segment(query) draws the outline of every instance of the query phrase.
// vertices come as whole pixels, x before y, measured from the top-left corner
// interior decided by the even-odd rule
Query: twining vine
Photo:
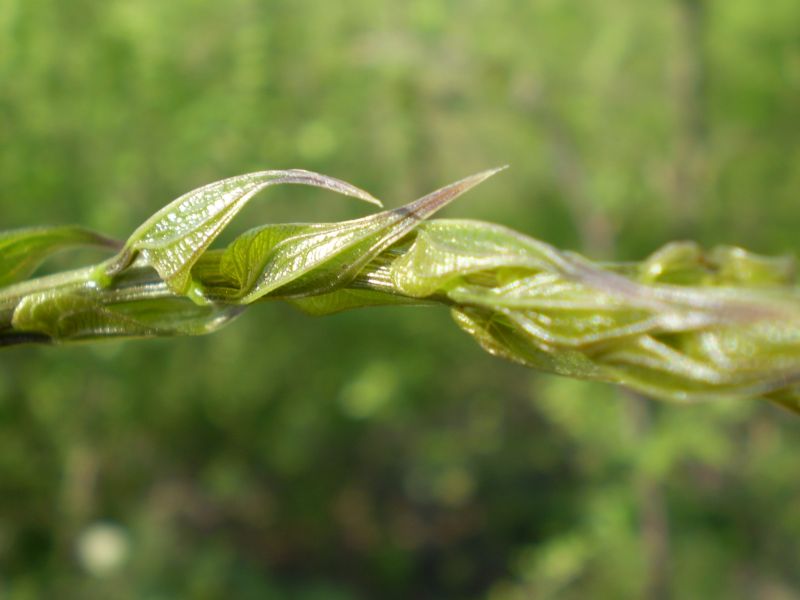
[[[271,184],[305,184],[324,188],[381,206],[370,194],[343,181],[303,170],[265,171],[217,181],[181,196],[147,220],[123,244],[81,227],[31,228],[0,233],[0,345],[67,342],[115,337],[145,337],[205,334],[221,327],[256,302],[284,300],[311,314],[320,315],[366,306],[422,304],[447,306],[457,324],[492,354],[538,369],[573,377],[617,383],[658,398],[683,402],[732,397],[761,397],[800,413],[800,295],[794,281],[794,261],[786,257],[762,257],[731,246],[707,251],[689,242],[669,244],[638,264],[598,264],[498,225],[480,221],[431,218],[441,207],[500,170],[496,169],[470,176],[402,207],[339,223],[269,224],[245,232],[224,248],[211,248],[216,238],[251,198]],[[115,254],[102,263],[51,275],[32,277],[43,260],[62,249],[86,245],[107,248]]]

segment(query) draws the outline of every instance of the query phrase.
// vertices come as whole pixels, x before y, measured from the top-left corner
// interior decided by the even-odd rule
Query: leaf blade
[[[142,254],[148,264],[154,268],[174,292],[185,294],[191,289],[191,269],[202,254],[236,215],[255,195],[269,186],[281,184],[300,184],[323,188],[381,206],[381,202],[365,191],[341,180],[304,170],[295,169],[256,172],[224,179],[195,189],[181,196],[153,215],[128,238],[124,250],[108,265],[107,274],[112,277],[131,264],[137,254]]]
[[[223,259],[223,268],[234,269],[241,273],[250,273],[247,287],[242,290],[241,303],[250,303],[279,290],[286,290],[286,295],[294,296],[328,292],[346,284],[374,257],[414,229],[423,221],[464,193],[505,168],[501,167],[480,172],[444,187],[406,205],[362,218],[341,223],[325,224],[275,226],[262,229],[262,236],[273,236],[276,227],[295,228],[292,235],[271,244],[265,244],[261,252],[252,252],[255,246],[264,242],[257,231],[248,238],[243,237],[233,243]],[[287,287],[305,277],[301,286]]]

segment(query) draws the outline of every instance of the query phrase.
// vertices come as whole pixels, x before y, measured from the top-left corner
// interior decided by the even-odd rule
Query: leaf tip
[[[378,199],[371,195],[372,194],[365,193],[365,196],[361,196],[361,199],[365,200],[365,201],[375,205],[379,207],[380,208],[384,208],[384,206],[382,202]]]
[[[474,187],[498,173],[508,168],[510,165],[505,165],[486,170],[473,174],[442,189],[451,189],[457,192],[458,195]]]
[[[351,185],[349,188],[352,196],[365,201],[371,204],[378,206],[379,208],[383,208],[384,206],[382,202],[368,192],[360,188]]]

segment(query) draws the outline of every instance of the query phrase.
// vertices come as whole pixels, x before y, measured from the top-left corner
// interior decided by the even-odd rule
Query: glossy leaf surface
[[[113,275],[127,266],[140,252],[147,263],[155,269],[170,288],[179,293],[186,293],[190,287],[190,269],[201,255],[252,197],[269,186],[281,184],[301,184],[324,188],[380,206],[380,202],[365,191],[340,180],[304,170],[278,170],[253,173],[225,179],[202,187],[183,195],[156,213],[134,232],[128,240],[123,251],[110,268],[109,274]]]
[[[307,183],[374,202],[371,196],[338,180],[302,171],[270,171],[224,180],[186,194],[152,217],[133,234],[118,257],[103,265],[14,284],[0,289],[0,337],[8,342],[49,340],[60,342],[108,337],[144,337],[203,334],[216,330],[254,303],[271,299],[288,301],[305,312],[318,315],[367,306],[420,304],[448,306],[459,326],[492,354],[539,369],[573,377],[618,383],[659,398],[682,402],[758,395],[800,412],[800,293],[794,283],[794,260],[759,256],[737,248],[721,247],[708,252],[693,243],[669,244],[638,264],[598,264],[501,226],[478,221],[429,219],[437,210],[493,174],[497,169],[470,176],[399,208],[345,222],[267,225],[243,233],[224,249],[208,248],[224,227],[255,193],[275,183]],[[57,248],[86,241],[76,230],[64,230],[62,237],[7,234],[6,273],[20,273]],[[26,245],[40,250],[24,260],[11,260]]]

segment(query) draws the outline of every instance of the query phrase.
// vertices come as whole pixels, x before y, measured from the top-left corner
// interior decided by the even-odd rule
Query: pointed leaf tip
[[[356,275],[357,271],[380,252],[415,228],[423,221],[461,194],[505,167],[484,171],[456,182],[403,206],[351,221],[323,226],[306,226],[307,230],[298,229],[277,242],[273,238],[280,228],[264,228],[254,235],[248,234],[236,240],[222,261],[237,272],[236,279],[240,282],[239,299],[245,305],[283,288],[280,292],[294,297],[318,294],[322,290],[327,292],[345,284]],[[306,278],[302,287],[290,287],[302,278]]]
[[[114,275],[129,265],[137,253],[142,253],[146,260],[159,274],[173,291],[186,294],[191,287],[191,269],[200,256],[251,198],[269,186],[281,184],[301,184],[323,188],[382,207],[381,202],[367,192],[344,181],[302,169],[291,169],[256,172],[225,179],[200,187],[181,196],[156,213],[137,229],[128,240],[123,251],[107,267],[107,275]]]
[[[507,168],[507,166],[502,166],[496,168],[490,169],[471,175],[439,189],[401,208],[409,213],[418,215],[421,220],[425,219],[463,194],[499,172]]]
[[[363,200],[367,202],[382,208],[383,206],[382,202],[366,191],[345,181],[303,169],[292,169],[282,172],[284,175],[281,179],[280,183],[285,183],[302,184],[325,188],[341,194]]]
[[[462,193],[472,188],[498,173],[509,168],[509,164],[485,170],[466,177],[446,187],[458,187],[460,191],[459,193]]]

